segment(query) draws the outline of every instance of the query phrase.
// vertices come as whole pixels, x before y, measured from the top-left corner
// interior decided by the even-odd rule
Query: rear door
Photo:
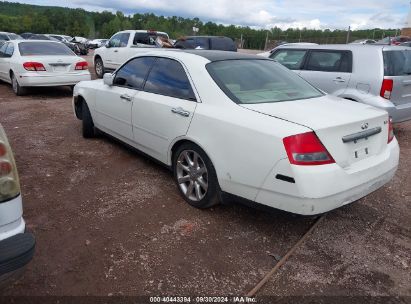
[[[149,74],[144,87],[144,91],[137,93],[132,111],[133,130],[135,141],[141,150],[163,162],[167,162],[168,151],[169,147],[174,139],[186,134],[195,110],[197,103],[189,78],[182,64],[176,60],[165,58],[158,58]]]
[[[104,90],[96,90],[96,109],[97,115],[96,120],[96,124],[115,136],[127,141],[133,141],[134,137],[132,127],[132,109],[136,94],[139,94],[149,70],[154,62],[154,58],[150,57],[139,57],[131,60],[124,65],[116,72],[112,86],[104,86]]]
[[[10,43],[2,43],[4,44],[0,44],[0,79],[9,81],[10,83],[9,74],[9,68],[10,64],[9,63],[10,59],[6,53],[6,51]]]
[[[398,106],[411,103],[411,50],[407,50],[403,49],[395,50],[390,49],[390,50],[383,51],[384,65],[384,78],[393,80],[393,89],[392,89],[390,101]]]
[[[350,79],[352,70],[352,54],[350,51],[340,50],[310,50],[300,75],[302,77],[316,87],[326,92],[337,96],[342,94],[347,87]]]
[[[293,71],[298,74],[300,74],[302,66],[303,66],[305,59],[308,53],[308,50],[304,49],[279,49],[269,56],[271,59],[275,60],[289,69]]]

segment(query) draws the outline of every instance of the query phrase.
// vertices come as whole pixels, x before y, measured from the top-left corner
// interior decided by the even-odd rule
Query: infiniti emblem
[[[364,129],[368,129],[368,123],[364,123],[361,125],[361,129],[366,130]]]

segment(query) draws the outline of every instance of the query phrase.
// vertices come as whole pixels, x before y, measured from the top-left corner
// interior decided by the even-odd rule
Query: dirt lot
[[[25,218],[29,227],[37,236],[37,251],[34,259],[21,279],[4,291],[4,295],[228,295],[247,293],[301,237],[313,223],[315,219],[295,216],[276,211],[260,211],[239,205],[221,206],[204,212],[190,207],[180,198],[169,171],[143,156],[106,137],[89,140],[82,139],[80,121],[74,118],[71,107],[71,91],[67,88],[34,89],[26,97],[15,97],[9,85],[0,82],[0,121],[6,130],[14,150],[20,175],[24,198]],[[355,203],[330,213],[304,244],[257,295],[411,295],[411,178],[411,123],[404,123],[395,128],[401,148],[401,165],[395,178],[388,186]]]

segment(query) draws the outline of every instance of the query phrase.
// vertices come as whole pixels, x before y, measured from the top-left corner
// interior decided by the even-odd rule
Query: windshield
[[[20,42],[19,45],[19,49],[21,56],[47,55],[62,56],[74,56],[75,54],[65,45],[61,43],[53,42]]]
[[[9,34],[10,41],[11,40],[15,40],[24,39],[22,37],[16,34]]]
[[[229,60],[213,62],[207,65],[207,69],[214,80],[226,94],[229,97],[235,102],[241,104],[271,103],[318,97],[323,96],[323,94],[297,75],[279,64],[271,60],[247,59]]]
[[[384,57],[384,76],[398,76],[411,75],[411,50],[394,50],[390,51],[383,51]]]

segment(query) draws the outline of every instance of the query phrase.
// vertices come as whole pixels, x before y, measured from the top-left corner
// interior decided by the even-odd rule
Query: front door
[[[195,95],[184,67],[176,60],[165,58],[158,58],[155,63],[149,74],[143,91],[138,93],[135,99],[132,113],[133,129],[135,141],[141,150],[167,164],[167,159],[169,147],[173,140],[181,136],[184,136],[187,132],[197,104]]]
[[[105,89],[96,91],[96,113],[97,111],[96,123],[100,128],[125,141],[133,141],[134,137],[132,127],[132,110],[136,95],[140,93],[143,83],[150,68],[155,59],[151,57],[143,57],[133,59],[128,62],[119,69],[114,76],[113,86],[104,85]]]

